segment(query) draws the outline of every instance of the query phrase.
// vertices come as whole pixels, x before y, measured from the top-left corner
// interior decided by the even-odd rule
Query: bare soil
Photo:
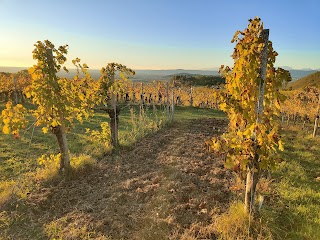
[[[214,233],[205,230],[212,222],[212,218],[226,209],[231,198],[230,181],[234,176],[223,168],[223,162],[208,152],[205,142],[213,136],[221,134],[226,126],[226,120],[212,118],[195,120],[175,123],[170,127],[161,130],[142,139],[129,149],[123,149],[99,162],[95,168],[69,180],[64,179],[57,182],[44,185],[39,191],[30,193],[26,201],[16,203],[7,207],[7,213],[15,220],[8,228],[4,236],[13,239],[161,239],[215,239]]]

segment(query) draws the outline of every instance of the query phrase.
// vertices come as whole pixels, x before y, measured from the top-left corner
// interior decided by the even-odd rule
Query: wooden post
[[[264,47],[261,53],[261,62],[260,75],[259,94],[259,99],[257,107],[257,122],[260,123],[261,123],[263,110],[263,105],[265,89],[266,81],[267,64],[268,50],[268,49],[269,29],[264,29],[261,34],[261,37],[264,41]]]
[[[218,98],[216,98],[215,103],[215,108],[218,109],[219,107],[218,102]]]
[[[142,81],[141,84],[141,106],[144,107],[144,86]]]
[[[256,133],[254,133],[255,143],[256,152],[252,163],[249,163],[247,169],[246,187],[245,194],[245,207],[248,212],[255,212],[254,204],[255,200],[256,186],[258,182],[260,176],[259,157],[257,153],[257,147]],[[261,31],[261,36],[262,40],[263,38],[264,46],[261,53],[261,65],[260,70],[259,97],[256,110],[257,112],[257,116],[256,123],[262,123],[263,105],[264,97],[266,81],[267,60],[268,54],[268,49],[269,29],[265,29]]]
[[[153,98],[152,100],[153,108],[153,112],[155,118],[156,116],[156,102],[157,96],[156,92],[157,88],[156,84],[154,81],[153,86],[155,90],[155,93]]]
[[[112,106],[114,113],[114,132],[113,136],[114,146],[117,147],[118,145],[118,118],[117,103],[117,99],[115,94],[113,92],[112,95]]]
[[[313,133],[313,137],[315,137],[317,133],[318,126],[319,122],[318,124],[319,118],[319,116],[317,116],[315,120]]]
[[[306,120],[303,120],[302,129],[303,130],[305,128]]]
[[[174,96],[175,98],[174,91],[174,87],[172,90],[172,108],[171,121],[174,121],[174,115],[175,105],[175,101]]]
[[[313,133],[313,137],[314,137],[316,136],[319,123],[317,122],[319,122],[320,114],[320,95],[319,93],[318,107],[317,111],[317,115],[315,119],[315,121]]]
[[[17,86],[17,80],[15,76],[13,76],[14,86],[14,90],[15,100],[15,104],[18,104],[19,103],[18,99]]]
[[[143,115],[143,109],[144,111],[143,105],[144,101],[143,86],[143,82],[141,82],[141,87],[140,102],[139,113],[140,119]]]
[[[193,104],[193,89],[191,85],[190,90],[190,105],[192,108]]]
[[[166,96],[167,100],[166,98],[167,102],[167,119],[169,122],[170,118],[170,107],[169,92],[169,83],[167,80],[166,87]]]
[[[136,100],[135,97],[134,86],[134,82],[132,82],[132,101],[134,104]]]

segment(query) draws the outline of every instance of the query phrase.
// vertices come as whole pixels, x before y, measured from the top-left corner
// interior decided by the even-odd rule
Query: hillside
[[[296,89],[303,88],[307,86],[312,86],[319,87],[320,89],[320,73],[319,71],[308,75],[304,77],[299,79],[299,80],[292,82],[288,84],[288,88]]]

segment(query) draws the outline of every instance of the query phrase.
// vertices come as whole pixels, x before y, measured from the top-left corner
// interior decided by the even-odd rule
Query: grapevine
[[[222,76],[226,77],[226,91],[221,94],[222,102],[219,107],[227,113],[230,121],[229,130],[220,137],[211,139],[211,148],[217,152],[224,153],[226,157],[225,167],[232,168],[237,167],[248,176],[249,174],[254,179],[246,182],[246,187],[250,189],[246,193],[246,207],[248,211],[254,211],[255,188],[261,174],[261,170],[273,168],[277,162],[279,158],[277,154],[278,150],[283,150],[283,145],[278,131],[277,120],[280,115],[280,102],[283,98],[279,91],[284,81],[288,81],[284,76],[284,69],[274,69],[274,64],[277,54],[273,49],[271,41],[268,41],[268,49],[265,91],[263,105],[263,110],[260,121],[257,121],[258,117],[257,105],[259,100],[259,91],[260,85],[261,53],[264,47],[263,39],[260,36],[264,26],[258,17],[249,21],[248,27],[243,31],[237,31],[231,41],[237,43],[232,56],[234,61],[233,69],[222,66],[220,70]]]

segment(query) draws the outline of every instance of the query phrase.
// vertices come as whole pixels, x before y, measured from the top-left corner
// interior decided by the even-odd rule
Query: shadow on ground
[[[3,233],[5,238],[18,239],[152,239],[179,239],[187,232],[191,232],[194,236],[203,237],[197,230],[192,230],[196,224],[209,225],[213,215],[223,211],[227,208],[231,195],[229,188],[232,174],[225,170],[221,161],[213,158],[212,154],[208,153],[204,141],[221,133],[226,126],[226,119],[207,119],[193,120],[185,122],[177,122],[170,127],[159,131],[142,139],[129,149],[124,149],[116,154],[107,157],[88,173],[76,177],[70,180],[62,180],[55,184],[43,186],[40,191],[31,193],[25,201],[17,201],[1,210],[3,215],[8,215],[13,221],[0,223],[0,229],[6,229]]]

